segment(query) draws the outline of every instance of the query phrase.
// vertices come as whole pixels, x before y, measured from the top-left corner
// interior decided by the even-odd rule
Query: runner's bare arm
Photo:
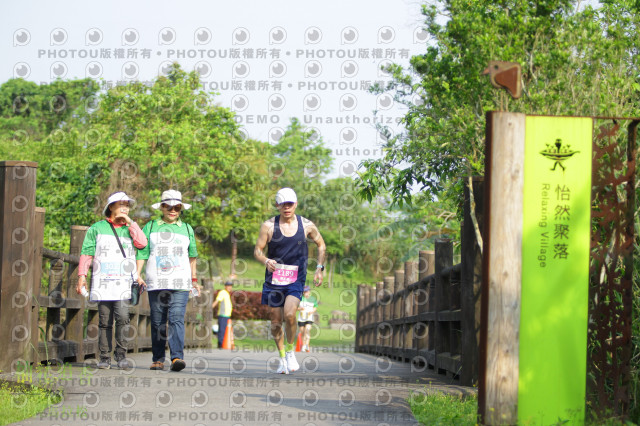
[[[256,245],[254,249],[254,256],[256,260],[265,265],[270,272],[273,272],[275,269],[275,261],[271,260],[271,261],[265,256],[264,251],[273,233],[274,219],[272,218],[262,224],[260,229],[259,234]]]
[[[318,247],[318,257],[317,261],[319,265],[324,265],[326,246],[324,241],[319,231],[313,222],[309,221],[306,224],[305,230],[307,237],[311,239]],[[320,286],[323,281],[323,273],[322,269],[317,268],[314,277],[314,282],[313,280],[315,286]]]
[[[325,243],[319,231],[313,222],[309,221],[306,225],[306,231],[307,237],[311,239],[318,247],[318,264],[324,264],[325,257],[326,247]]]

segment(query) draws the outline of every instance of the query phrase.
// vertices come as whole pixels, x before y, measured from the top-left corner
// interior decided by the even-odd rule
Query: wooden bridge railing
[[[88,226],[72,226],[70,234],[70,253],[60,253],[42,247],[44,236],[45,209],[35,207],[35,163],[13,162],[0,162],[0,237],[2,241],[2,260],[0,267],[0,339],[9,346],[0,353],[0,370],[15,371],[43,361],[62,362],[81,362],[88,358],[98,357],[98,317],[97,304],[76,293],[77,271],[81,248]],[[213,285],[211,280],[205,279],[203,283],[204,290],[201,296],[189,300],[185,319],[185,347],[211,347],[212,303]],[[145,292],[138,306],[130,307],[130,324],[126,331],[129,351],[136,352],[151,349],[150,316],[148,297]],[[46,284],[42,285],[42,275],[47,274]]]
[[[480,318],[481,252],[476,237],[476,230],[470,215],[471,209],[468,187],[465,191],[464,217],[462,225],[461,263],[453,266],[453,243],[445,239],[435,241],[435,251],[421,251],[417,262],[405,262],[404,269],[395,271],[394,275],[386,277],[375,286],[363,285],[358,286],[358,301],[356,329],[356,351],[385,356],[400,360],[409,361],[424,368],[435,369],[438,373],[460,379],[460,384],[471,385],[478,381],[478,358]],[[482,179],[475,179],[473,183],[476,216],[480,230],[482,225]]]

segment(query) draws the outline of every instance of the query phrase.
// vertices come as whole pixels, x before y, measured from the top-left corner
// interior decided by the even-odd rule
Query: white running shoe
[[[308,346],[304,345],[301,347],[301,351],[303,352],[307,352],[307,347]]]
[[[278,359],[280,360],[279,366],[276,372],[278,374],[289,374],[289,371],[287,367],[287,363],[286,358],[282,358]]]
[[[292,373],[298,370],[299,370],[300,367],[295,357],[295,352],[293,351],[287,351],[285,355],[286,362],[287,366],[289,372]]]

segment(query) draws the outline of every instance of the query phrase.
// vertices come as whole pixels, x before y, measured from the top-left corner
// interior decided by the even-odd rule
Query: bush
[[[236,291],[232,291],[231,295],[233,307],[231,318],[235,320],[269,320],[270,318],[269,306],[261,304],[261,292],[248,291],[242,290],[238,290]],[[214,312],[214,316],[217,316],[217,312],[219,308],[216,308],[216,312]],[[217,291],[214,295],[214,300],[217,295]]]

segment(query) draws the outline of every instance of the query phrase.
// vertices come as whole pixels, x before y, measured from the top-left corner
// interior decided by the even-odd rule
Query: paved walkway
[[[407,363],[391,361],[385,358],[353,353],[341,353],[315,348],[314,352],[296,354],[302,369],[290,375],[274,374],[277,363],[276,353],[264,351],[188,350],[184,356],[188,367],[181,372],[148,370],[151,360],[150,352],[130,355],[136,366],[133,370],[96,370],[91,360],[84,367],[80,364],[58,368],[50,373],[48,379],[65,392],[63,401],[37,416],[18,424],[25,425],[50,425],[69,424],[92,425],[133,425],[142,424],[165,425],[318,425],[417,425],[407,403],[411,390],[421,393],[438,390],[459,393],[471,393],[472,389],[450,384],[444,377],[436,375],[431,370],[421,371]],[[32,374],[35,382],[43,380],[42,375]]]

